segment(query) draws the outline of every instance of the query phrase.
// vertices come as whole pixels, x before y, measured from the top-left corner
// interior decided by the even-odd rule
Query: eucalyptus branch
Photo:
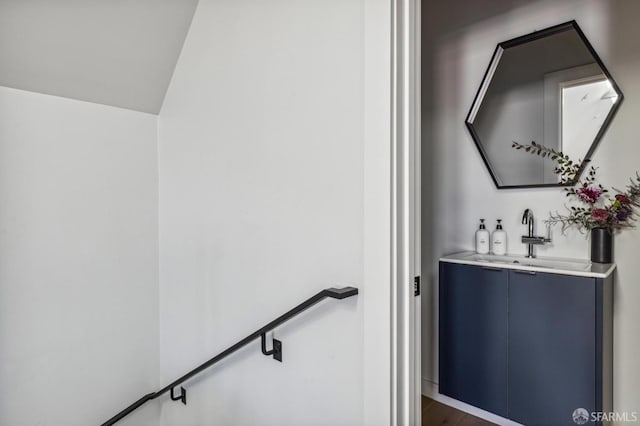
[[[558,164],[553,171],[559,176],[561,184],[565,185],[564,191],[566,196],[574,199],[580,204],[565,206],[568,214],[561,214],[557,211],[549,214],[549,219],[544,222],[550,225],[561,225],[563,235],[568,228],[574,226],[578,228],[581,233],[596,228],[605,228],[611,231],[634,227],[636,222],[640,219],[640,175],[637,171],[635,177],[630,178],[629,183],[624,191],[612,187],[615,194],[612,198],[609,194],[609,190],[599,183],[597,179],[598,167],[590,166],[585,176],[580,181],[579,177],[588,160],[575,162],[566,154],[559,150],[546,147],[533,141],[529,144],[523,144],[513,141],[512,147],[543,158],[548,158]]]
[[[583,167],[581,161],[574,163],[567,154],[553,148],[550,148],[532,141],[531,144],[521,144],[515,141],[512,141],[512,148],[519,150],[523,150],[528,153],[539,156],[543,158],[549,158],[557,163],[557,165],[554,172],[560,176],[561,183],[566,185],[575,183]]]

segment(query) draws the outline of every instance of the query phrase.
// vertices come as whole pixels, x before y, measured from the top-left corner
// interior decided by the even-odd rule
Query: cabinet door
[[[572,414],[576,408],[583,408],[590,412],[595,410],[596,363],[595,330],[596,315],[595,308],[595,279],[549,274],[511,271],[509,281],[509,418],[523,424],[548,425],[574,425]]]
[[[474,266],[453,264],[442,262],[440,266],[439,323],[439,389],[440,393],[505,417],[507,413],[507,308],[508,274],[506,270],[485,268]]]

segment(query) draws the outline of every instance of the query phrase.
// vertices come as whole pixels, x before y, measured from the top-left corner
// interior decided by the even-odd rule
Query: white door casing
[[[392,425],[417,425],[421,424],[420,387],[420,298],[414,295],[414,278],[420,274],[420,149],[419,145],[420,135],[420,5],[418,0],[398,0],[393,3],[392,18],[392,166],[392,214],[392,257],[391,261],[392,277],[391,311],[392,359]]]

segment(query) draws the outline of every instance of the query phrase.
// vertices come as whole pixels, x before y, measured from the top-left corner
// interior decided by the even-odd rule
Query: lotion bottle
[[[493,231],[491,240],[492,248],[492,253],[495,255],[506,255],[507,247],[507,236],[506,231],[504,231],[501,223],[501,219],[497,219],[497,225],[495,230]]]
[[[490,238],[489,231],[487,231],[484,223],[484,219],[480,219],[480,226],[475,235],[476,241],[476,252],[479,254],[488,254],[490,245]]]

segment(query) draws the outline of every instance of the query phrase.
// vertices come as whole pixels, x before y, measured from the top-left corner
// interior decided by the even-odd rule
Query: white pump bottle
[[[504,231],[501,223],[501,219],[497,219],[497,224],[496,228],[493,232],[491,237],[492,253],[495,255],[506,255],[507,249],[507,236],[506,231]]]
[[[488,254],[490,246],[490,236],[489,232],[486,228],[484,223],[484,219],[480,219],[480,226],[475,235],[476,249],[477,254]]]

